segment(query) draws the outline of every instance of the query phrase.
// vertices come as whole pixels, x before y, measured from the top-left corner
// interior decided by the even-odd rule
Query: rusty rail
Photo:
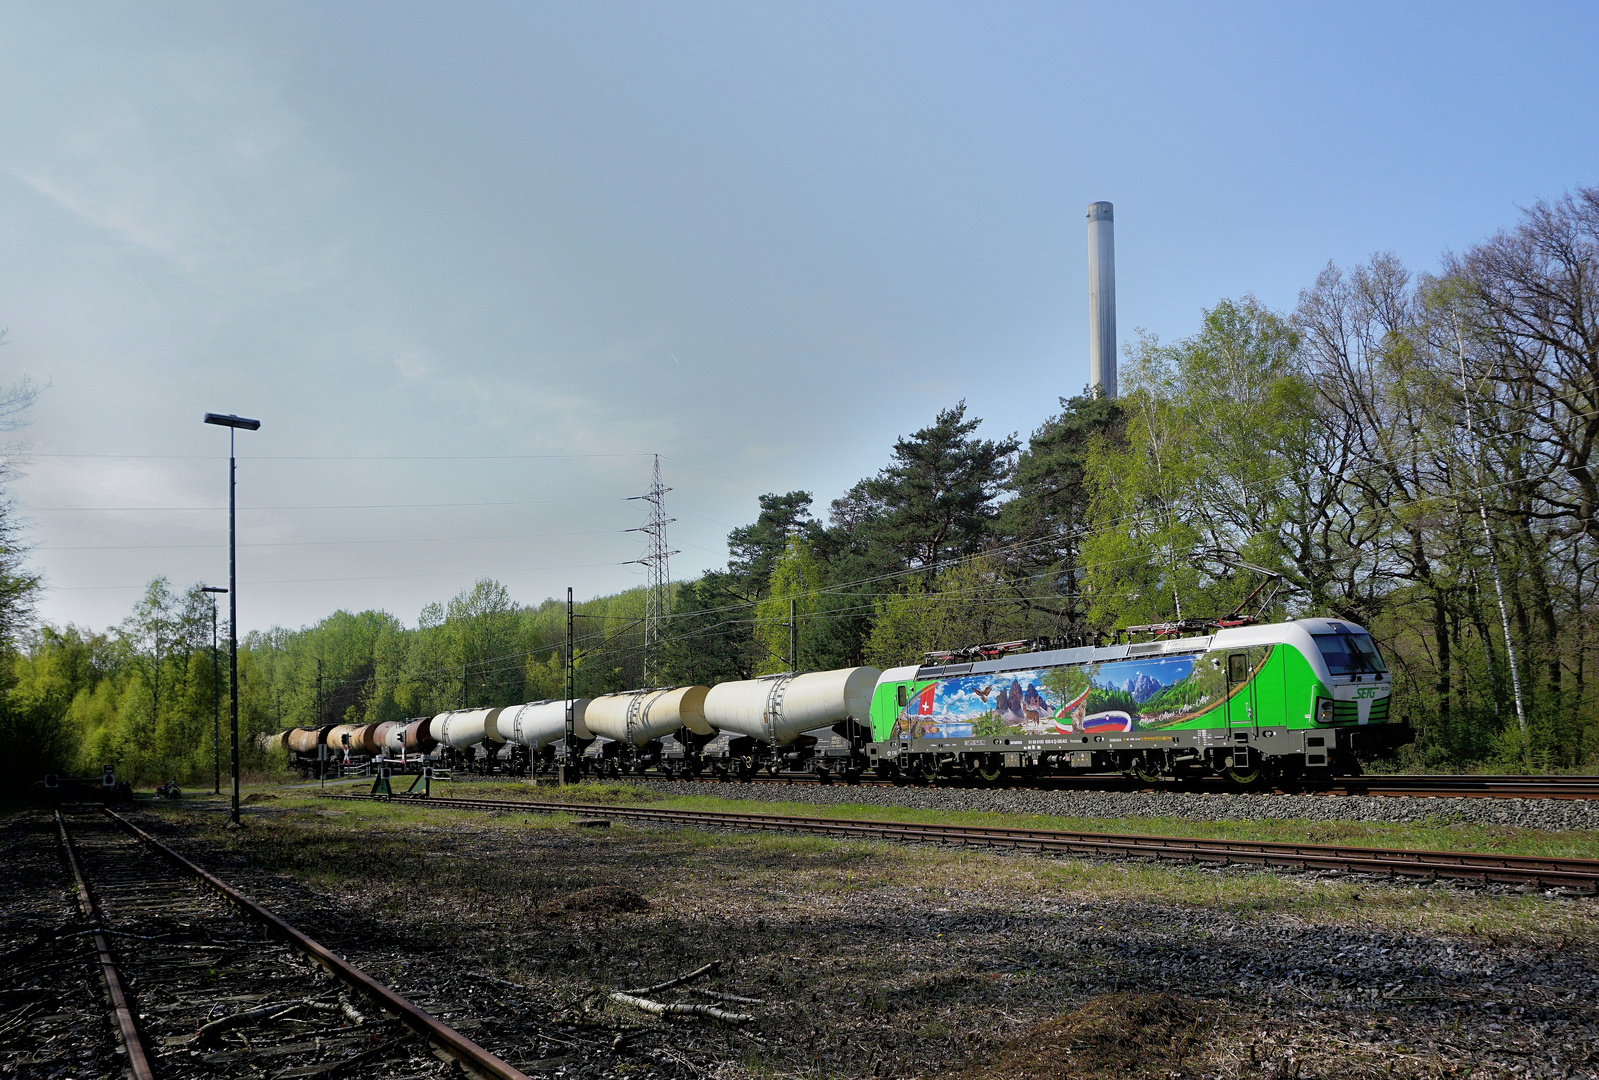
[[[236,889],[166,845],[107,807],[104,812],[132,835],[172,863],[191,874],[339,979],[400,1019],[402,1023],[460,1062],[468,1071],[491,1080],[530,1080],[526,1075],[373,978]]]
[[[153,1069],[124,992],[120,975],[114,961],[99,908],[82,871],[73,842],[60,811],[56,810],[55,815],[66,860],[74,878],[79,907],[93,932],[93,939],[98,955],[100,969],[119,1034],[127,1054],[129,1070],[134,1080],[153,1080]]]
[[[883,840],[1014,849],[1049,854],[1073,854],[1112,857],[1132,856],[1193,863],[1241,864],[1302,869],[1327,869],[1436,880],[1444,879],[1565,889],[1599,895],[1599,860],[1330,845],[1099,833],[1059,830],[931,824],[875,820],[568,803],[481,799],[433,798],[406,800],[406,804],[451,809],[570,813],[673,825],[813,833],[849,839]],[[372,796],[327,794],[320,798],[368,802]]]

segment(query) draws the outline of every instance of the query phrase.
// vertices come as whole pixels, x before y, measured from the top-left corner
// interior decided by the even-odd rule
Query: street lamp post
[[[213,671],[213,698],[214,794],[220,795],[220,738],[218,658],[218,645],[217,641],[218,625],[216,600],[214,594],[226,593],[230,590],[221,587],[201,586],[201,592],[213,594],[211,599]]]
[[[240,828],[239,806],[240,796],[238,718],[237,624],[236,535],[236,460],[234,450],[235,431],[240,428],[253,431],[259,429],[261,421],[228,414],[205,413],[204,423],[230,428],[229,515],[230,683],[230,715],[232,754],[232,793],[230,827]]]

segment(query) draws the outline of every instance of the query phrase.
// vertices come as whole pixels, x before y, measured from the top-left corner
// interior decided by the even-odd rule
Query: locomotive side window
[[[1230,682],[1241,683],[1247,680],[1247,663],[1245,654],[1239,653],[1228,656],[1228,678]]]
[[[908,696],[907,687],[902,684],[897,689],[897,697],[898,705],[903,708],[908,702]]]
[[[1332,633],[1312,635],[1333,676],[1368,673],[1386,673],[1388,669],[1367,634]]]

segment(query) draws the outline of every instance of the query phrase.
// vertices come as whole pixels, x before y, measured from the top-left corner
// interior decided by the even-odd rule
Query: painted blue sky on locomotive
[[[1077,732],[1134,731],[1138,726],[1138,707],[1189,677],[1198,658],[1197,654],[949,678],[933,682],[911,695],[896,721],[894,738],[957,738],[1005,734],[1051,734]]]

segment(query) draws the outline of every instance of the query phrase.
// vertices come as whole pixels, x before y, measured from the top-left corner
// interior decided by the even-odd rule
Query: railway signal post
[[[238,727],[237,614],[236,545],[236,458],[234,450],[235,430],[259,430],[261,421],[230,414],[205,413],[204,423],[228,428],[230,433],[229,504],[229,585],[228,590],[230,601],[230,721],[231,735],[232,795],[229,828],[238,828],[241,824],[239,815],[240,793]]]

